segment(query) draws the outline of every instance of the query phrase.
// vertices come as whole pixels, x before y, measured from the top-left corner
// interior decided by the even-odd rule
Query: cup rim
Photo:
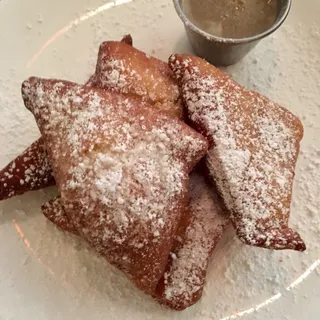
[[[252,42],[260,40],[266,37],[274,32],[283,24],[287,17],[290,11],[292,3],[292,0],[287,0],[287,3],[282,12],[275,23],[268,29],[263,32],[256,35],[250,37],[240,38],[225,38],[217,36],[211,34],[206,32],[198,27],[193,23],[190,20],[184,12],[181,7],[181,0],[173,0],[174,6],[181,20],[182,20],[186,27],[188,27],[202,36],[212,41],[223,43],[239,44]]]

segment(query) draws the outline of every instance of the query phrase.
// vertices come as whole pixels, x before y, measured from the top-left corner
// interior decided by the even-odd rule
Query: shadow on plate
[[[0,202],[0,224],[3,224],[9,221],[16,220],[17,222],[21,221],[25,221],[28,217],[32,217],[36,215],[41,214],[41,206],[56,195],[57,191],[55,187],[52,187],[47,189],[36,191],[30,192],[23,195],[6,200]]]

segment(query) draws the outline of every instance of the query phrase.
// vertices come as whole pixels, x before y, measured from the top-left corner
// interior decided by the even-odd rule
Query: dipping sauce
[[[262,33],[271,27],[275,22],[278,16],[280,6],[278,0],[181,0],[181,8],[190,20],[191,22],[204,31],[213,35],[225,38],[235,38],[233,39],[249,37]]]

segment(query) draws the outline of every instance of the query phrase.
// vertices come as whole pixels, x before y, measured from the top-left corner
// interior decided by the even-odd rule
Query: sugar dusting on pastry
[[[172,76],[171,71],[166,63],[155,58],[147,56],[146,54],[132,47],[132,38],[129,35],[120,42],[111,41],[103,43],[100,48],[97,64],[96,73],[89,80],[86,84],[87,87],[97,87],[103,89],[125,94],[136,95],[156,108],[165,111],[174,116],[182,118],[182,107],[179,95],[178,87]],[[20,155],[16,160],[18,166],[15,175],[6,170],[12,170],[11,166],[14,162],[10,163],[5,169],[0,172],[0,184],[2,181],[2,186],[0,196],[1,200],[15,196],[31,190],[45,188],[54,184],[54,180],[47,155],[43,144],[40,139],[27,149],[29,159],[23,165]],[[27,171],[33,171],[30,175]]]
[[[212,76],[206,68],[215,68],[204,63],[201,59],[173,55],[170,59],[170,64],[176,75],[182,84],[182,93],[187,104],[188,114],[192,122],[199,125],[201,130],[211,141],[213,146],[209,151],[207,158],[207,165],[219,190],[223,197],[226,205],[232,213],[232,219],[237,230],[239,236],[245,243],[277,249],[289,249],[304,250],[305,246],[299,235],[287,226],[290,209],[291,193],[295,165],[299,150],[299,143],[303,134],[302,126],[299,120],[288,111],[280,107],[261,95],[245,90],[233,80],[217,70],[216,76]]]
[[[236,310],[243,310],[244,306],[257,304],[277,292],[281,291],[307,269],[318,256],[319,250],[319,218],[318,209],[320,205],[318,194],[319,190],[320,173],[319,158],[320,154],[319,145],[311,139],[316,138],[319,127],[319,102],[318,97],[320,78],[319,68],[315,67],[319,58],[314,48],[320,37],[319,26],[312,24],[294,25],[287,24],[279,35],[260,47],[242,64],[228,70],[250,86],[266,92],[272,97],[290,105],[301,116],[306,127],[308,139],[304,146],[299,169],[296,191],[293,203],[295,213],[292,217],[294,225],[303,230],[310,244],[307,254],[297,256],[291,252],[274,252],[249,248],[240,245],[236,239],[232,239],[222,246],[221,255],[215,255],[204,296],[203,301],[183,315],[187,317],[212,318],[223,318],[230,315]],[[61,281],[60,277],[66,278],[75,287],[77,292],[71,300],[78,305],[86,305],[101,315],[107,312],[118,318],[125,317],[133,319],[165,317],[166,312],[125,281],[114,268],[105,263],[86,250],[82,250],[85,246],[69,239],[66,244],[66,238],[45,225],[44,221],[37,216],[37,228],[43,228],[45,232],[25,234],[28,238],[33,234],[38,241],[32,241],[33,246],[42,260],[48,263],[56,274],[56,280]],[[2,164],[7,163],[8,158],[29,143],[31,138],[35,136],[32,130],[34,122],[21,108],[18,95],[15,89],[21,80],[9,72],[8,68],[8,78],[5,74],[1,82],[1,128],[3,141],[1,158]],[[36,197],[32,194],[22,199],[31,201],[23,205],[27,214],[36,212],[43,199],[37,192]],[[288,310],[280,306],[280,312],[274,311],[270,305],[264,310],[282,319],[290,317]],[[11,217],[6,204],[14,202],[1,202],[0,215],[3,211],[4,217]],[[297,290],[291,290],[291,299],[295,301],[299,298],[300,285]],[[158,43],[154,44],[156,48],[166,48],[163,36]],[[182,314],[170,312],[172,319],[179,319]],[[24,270],[31,268],[28,256],[26,265],[21,266]],[[143,23],[133,25],[137,33]],[[15,254],[15,250],[11,250],[7,260]],[[112,18],[115,23],[119,17],[115,13]],[[99,28],[103,20],[100,19],[95,26]],[[70,69],[67,75],[72,78],[74,74]],[[41,286],[44,280],[40,277],[38,282]],[[24,131],[26,127],[31,128],[28,134]],[[305,31],[309,36],[300,38]],[[260,311],[252,317],[259,318]],[[6,240],[6,233],[2,232],[3,239]],[[313,276],[319,275],[319,267]],[[11,224],[6,226],[11,233]],[[145,17],[151,21],[152,17]]]
[[[42,139],[40,138],[31,145],[19,156],[0,171],[0,200],[6,199],[18,195],[22,194],[27,191],[36,190],[50,186],[54,184],[54,179],[52,175],[52,170],[50,164]]]
[[[57,197],[49,201],[42,206],[42,212],[50,221],[54,223],[60,228],[64,230],[72,233],[79,236],[78,231],[77,231],[68,217],[65,211],[61,201],[61,197]]]
[[[99,65],[99,68],[101,68],[101,73],[99,78],[100,82],[99,85],[102,88],[111,88],[115,90],[119,90],[122,93],[127,93],[132,92],[135,81],[142,81],[142,77],[134,70],[125,69],[125,65],[123,60],[117,60],[112,58],[108,58],[107,54],[103,54],[101,58],[104,63]],[[142,90],[141,87],[137,93],[142,96],[146,96],[147,94],[146,90]],[[123,72],[127,71],[126,74]]]
[[[214,249],[223,233],[228,222],[228,214],[221,201],[212,187],[208,185],[203,176],[196,172],[191,174],[190,181],[190,208],[191,216],[190,223],[186,230],[184,238],[180,246],[172,253],[171,266],[169,270],[164,274],[164,291],[163,296],[159,300],[163,303],[174,309],[181,310],[197,302],[201,297],[205,281],[206,273],[210,257]]]
[[[96,72],[91,85],[115,92],[133,95],[140,97],[143,101],[147,102],[151,105],[170,114],[181,118],[183,114],[178,85],[174,79],[167,63],[147,55],[143,52],[123,42],[118,42],[108,41],[101,44],[99,51]]]
[[[196,163],[206,153],[207,143],[205,139],[182,122],[155,111],[151,108],[143,108],[141,100],[130,99],[122,95],[82,87],[71,83],[33,78],[23,84],[23,95],[26,105],[34,114],[46,142],[52,162],[57,184],[62,196],[62,202],[72,223],[82,236],[99,252],[107,257],[110,262],[116,265],[133,279],[140,288],[147,292],[152,291],[163,273],[172,244],[172,240],[184,208],[187,189],[188,173]]]

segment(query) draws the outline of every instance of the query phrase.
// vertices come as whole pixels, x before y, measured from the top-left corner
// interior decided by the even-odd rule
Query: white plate
[[[82,242],[58,230],[41,215],[40,205],[55,193],[54,189],[32,193],[0,203],[0,319],[215,319],[232,319],[234,314],[245,319],[303,319],[313,320],[319,319],[320,278],[319,274],[320,200],[320,23],[319,15],[320,4],[318,0],[295,1],[289,19],[277,33],[265,40],[242,62],[226,70],[243,84],[261,92],[288,108],[302,118],[305,126],[305,136],[297,170],[291,224],[300,231],[308,246],[307,253],[285,252],[275,252],[244,246],[235,238],[232,229],[226,234],[214,254],[210,266],[204,296],[199,304],[182,313],[171,312],[159,306],[150,298],[146,297],[133,287],[125,277],[88,249]],[[24,108],[20,94],[20,83],[30,75],[64,78],[83,83],[93,71],[99,43],[109,39],[120,39],[122,35],[131,32],[137,47],[164,60],[172,53],[190,50],[182,25],[174,10],[170,0],[119,0],[111,2],[88,0],[66,1],[60,0],[52,1],[30,0],[18,1],[0,0],[1,57],[0,102],[0,167],[4,165],[33,141],[39,134],[31,114]]]

